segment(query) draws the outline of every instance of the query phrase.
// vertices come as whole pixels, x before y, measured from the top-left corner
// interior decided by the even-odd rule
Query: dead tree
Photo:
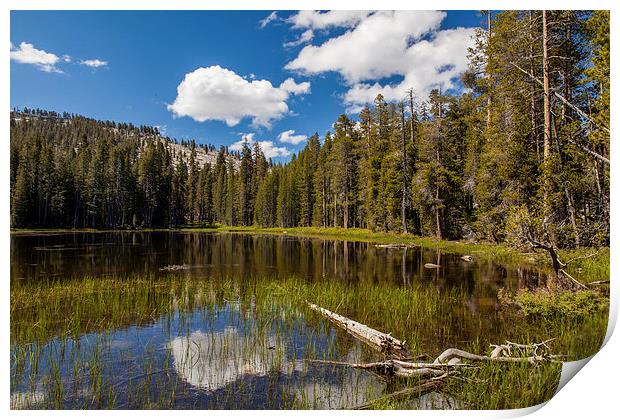
[[[304,360],[308,363],[317,363],[333,365],[365,370],[377,375],[384,380],[401,379],[420,379],[416,386],[400,390],[376,400],[353,408],[359,409],[370,408],[377,402],[389,398],[399,399],[404,397],[419,396],[440,388],[448,378],[457,377],[462,370],[476,367],[473,363],[528,363],[532,364],[545,363],[560,363],[560,357],[549,353],[550,349],[548,345],[553,339],[533,344],[521,344],[508,341],[500,345],[490,345],[493,349],[489,355],[479,355],[455,348],[450,348],[441,353],[433,362],[412,361],[411,353],[405,346],[405,342],[360,323],[316,305],[308,302],[309,307],[322,315],[354,337],[386,356],[391,357],[388,360],[368,363],[354,363],[325,360]]]

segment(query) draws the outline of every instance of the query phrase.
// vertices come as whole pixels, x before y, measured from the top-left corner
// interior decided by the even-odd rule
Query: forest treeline
[[[411,91],[400,101],[388,102],[380,95],[354,119],[341,114],[322,139],[316,134],[309,138],[305,147],[286,164],[267,161],[258,144],[244,144],[240,152],[232,154],[225,147],[198,146],[193,142],[184,143],[184,152],[171,148],[171,141],[154,129],[38,110],[15,111],[11,115],[11,226],[17,228],[49,227],[94,228],[168,227],[190,224],[210,225],[220,223],[229,225],[358,227],[389,231],[404,231],[441,238],[475,238],[499,242],[512,240],[524,223],[558,247],[599,246],[609,242],[609,85],[609,11],[508,11],[489,15],[488,27],[477,32],[475,47],[469,51],[470,68],[461,78],[466,89],[458,95],[433,90],[428,98],[419,98]],[[203,147],[213,154],[213,159],[201,166],[195,154]]]

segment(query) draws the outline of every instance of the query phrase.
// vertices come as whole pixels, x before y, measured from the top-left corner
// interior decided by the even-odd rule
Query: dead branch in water
[[[386,380],[398,378],[414,378],[423,381],[417,386],[401,390],[378,399],[353,408],[358,409],[370,408],[375,403],[392,398],[404,398],[413,395],[422,395],[438,388],[443,384],[444,379],[453,377],[457,378],[456,372],[466,369],[477,368],[474,362],[502,363],[527,363],[534,364],[546,362],[559,363],[560,356],[549,354],[550,348],[547,344],[554,339],[546,340],[540,343],[524,344],[508,341],[500,345],[490,345],[493,349],[490,355],[479,355],[455,348],[450,348],[441,353],[433,362],[413,362],[411,357],[411,353],[405,346],[405,342],[338,314],[318,306],[312,303],[308,303],[310,308],[320,313],[352,336],[392,359],[378,362],[358,363],[324,360],[304,360],[305,362],[327,364],[360,369],[373,373]]]
[[[422,396],[430,392],[441,388],[447,375],[443,375],[424,382],[416,386],[399,390],[374,400],[351,408],[354,410],[363,410],[371,408],[380,402],[394,400],[404,400],[413,396]]]

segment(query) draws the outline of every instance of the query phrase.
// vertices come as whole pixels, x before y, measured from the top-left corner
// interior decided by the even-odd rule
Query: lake
[[[498,343],[521,334],[537,334],[503,312],[497,291],[539,285],[547,279],[544,273],[528,267],[507,267],[483,259],[463,260],[461,256],[418,247],[390,248],[369,243],[252,234],[156,231],[146,232],[11,234],[11,405],[15,408],[349,408],[384,395],[394,386],[367,372],[342,366],[311,362],[316,359],[355,362],[372,361],[382,357],[307,309],[304,303],[308,299],[407,341],[413,350],[433,356],[447,347],[480,346],[485,352],[490,343]],[[429,404],[444,408],[455,408],[456,401],[441,395],[411,402],[413,408],[429,408]],[[428,262],[439,267],[426,269]]]

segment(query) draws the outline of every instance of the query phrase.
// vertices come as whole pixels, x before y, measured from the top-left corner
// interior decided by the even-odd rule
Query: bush
[[[546,291],[520,291],[514,298],[514,302],[523,312],[528,317],[548,320],[565,319],[569,320],[580,321],[587,317],[600,311],[608,311],[609,299],[597,292],[588,290],[573,292],[569,291],[559,292],[552,292]]]

